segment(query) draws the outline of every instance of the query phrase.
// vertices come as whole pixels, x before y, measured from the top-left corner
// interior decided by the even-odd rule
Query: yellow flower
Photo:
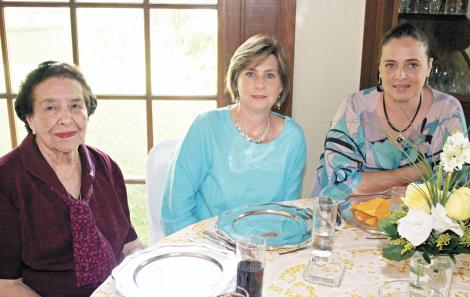
[[[430,207],[428,203],[428,199],[430,198],[430,194],[428,189],[425,184],[421,184],[411,183],[406,190],[405,197],[402,198],[404,204],[410,208],[421,210],[426,211],[424,212],[430,213]]]
[[[470,218],[470,189],[466,187],[462,187],[455,190],[450,196],[445,206],[447,211],[447,215],[451,218],[461,221],[465,220]]]

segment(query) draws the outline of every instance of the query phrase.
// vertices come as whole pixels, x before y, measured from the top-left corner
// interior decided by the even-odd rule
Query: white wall
[[[293,118],[304,128],[307,144],[307,164],[303,187],[303,197],[307,197],[312,189],[314,173],[321,153],[325,135],[338,104],[344,98],[359,89],[365,7],[365,0],[297,0],[295,50],[293,96]]]

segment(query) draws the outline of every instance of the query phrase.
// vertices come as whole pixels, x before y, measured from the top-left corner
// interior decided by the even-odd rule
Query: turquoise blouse
[[[196,118],[176,152],[169,168],[162,204],[162,220],[165,234],[170,234],[203,219],[219,215],[224,211],[241,205],[267,203],[271,202],[298,199],[301,193],[301,187],[306,157],[306,149],[303,131],[291,118],[274,113],[277,116],[284,118],[285,122],[283,130],[279,136],[269,143],[257,144],[250,142],[240,135],[232,122],[229,108],[225,107],[204,113]]]

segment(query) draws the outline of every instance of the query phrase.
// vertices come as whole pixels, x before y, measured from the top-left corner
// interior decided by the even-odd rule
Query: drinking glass
[[[401,0],[399,4],[399,12],[402,13],[403,13],[407,12],[410,2],[410,0]]]
[[[446,0],[445,7],[445,13],[448,14],[456,14],[460,11],[459,4],[459,0]]]
[[[407,10],[408,13],[416,13],[418,12],[418,8],[419,0],[409,0],[409,2]]]
[[[418,13],[423,13],[425,14],[429,13],[429,8],[430,0],[419,0],[418,9]]]
[[[469,78],[466,76],[464,71],[458,71],[456,70],[454,77],[454,82],[456,86],[456,93],[461,95],[465,95],[466,93],[466,89],[468,85],[470,82]]]
[[[339,286],[344,272],[344,265],[332,258],[332,254],[335,236],[337,211],[339,200],[329,197],[316,197],[314,200],[312,226],[312,255],[304,271],[303,278],[309,282],[327,286]]]
[[[443,297],[443,295],[438,291],[430,287],[425,286],[421,286],[417,287],[410,283],[406,280],[395,280],[393,281],[385,282],[379,289],[378,293],[379,297]]]
[[[249,294],[244,288],[238,286],[231,292],[227,292],[220,294],[219,294],[215,297],[247,297],[251,296]]]
[[[403,204],[402,197],[405,197],[405,195],[407,187],[405,186],[395,186],[397,187],[392,187],[391,192],[390,191],[391,195],[390,197],[391,201],[390,207],[390,211],[392,211],[400,209],[402,204]]]
[[[247,235],[245,236],[236,236],[236,256],[238,260],[237,271],[237,286],[244,288],[248,293],[250,297],[262,297],[262,291],[264,268],[264,264],[266,249],[266,241],[264,237],[255,235]]]
[[[430,0],[429,3],[429,12],[432,14],[438,14],[440,10],[441,4],[441,0]]]

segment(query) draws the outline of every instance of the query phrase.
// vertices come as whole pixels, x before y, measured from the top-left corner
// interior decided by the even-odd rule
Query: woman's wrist
[[[424,171],[424,165],[420,163],[419,163],[417,164],[416,164],[394,170],[394,175],[401,177],[404,184],[408,184],[423,179]]]

